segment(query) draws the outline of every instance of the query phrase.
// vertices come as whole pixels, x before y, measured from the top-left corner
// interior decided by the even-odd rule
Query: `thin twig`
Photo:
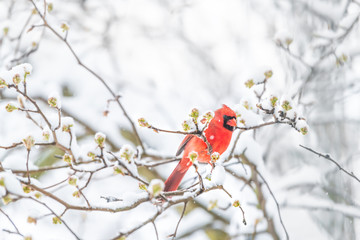
[[[56,109],[58,113],[58,126],[54,129],[55,131],[59,129],[61,126],[61,108],[57,107],[56,108]]]
[[[37,202],[38,203],[42,205],[48,209],[52,214],[61,220],[61,221],[64,225],[73,235],[76,239],[80,240],[80,239],[77,235],[69,226],[62,218],[58,215],[46,204],[34,198],[28,197],[27,198]]]
[[[51,185],[43,188],[43,190],[45,190],[51,188],[52,188],[61,184],[67,181],[68,179],[68,177],[65,177],[67,178],[57,183]]]
[[[194,134],[192,135],[200,135],[201,133],[202,132],[197,130],[195,131],[188,132],[182,131],[177,131],[162,129],[155,127],[150,125],[149,127],[148,125],[148,128],[154,130],[156,132],[161,132],[177,134],[188,135]]]
[[[275,203],[276,203],[277,209],[278,214],[280,222],[286,235],[286,239],[289,240],[289,236],[286,228],[284,224],[281,216],[280,207],[278,202],[276,198],[275,197],[275,196],[270,188],[269,184],[267,182],[260,172],[258,171],[256,167],[254,167],[254,169],[257,173],[261,179],[262,179],[270,193]]]
[[[25,109],[19,108],[17,110],[25,112],[38,113],[38,111],[34,110]]]
[[[300,144],[299,146],[319,156],[320,157],[322,157],[334,163],[339,169],[339,170],[344,172],[348,175],[353,178],[357,181],[360,182],[360,179],[356,176],[355,176],[353,172],[350,172],[343,168],[340,164],[330,157],[331,156],[327,154],[323,154],[316,151],[308,147],[306,147]]]
[[[198,171],[198,166],[195,164],[193,164],[194,167],[199,179],[200,185],[200,189],[202,192],[205,188],[203,182],[203,180],[199,172]]]
[[[27,173],[26,173],[28,180],[29,185],[31,183],[29,169],[28,162],[29,164],[30,149],[28,149],[27,152],[26,165]]]
[[[214,186],[210,188],[202,190],[198,190],[194,193],[192,195],[181,198],[174,200],[170,200],[164,204],[163,208],[159,209],[158,210],[154,215],[145,221],[141,222],[140,224],[133,227],[129,230],[125,232],[121,232],[114,238],[112,239],[118,239],[122,237],[126,237],[128,236],[139,229],[143,227],[149,223],[155,221],[155,219],[159,216],[167,209],[175,205],[180,203],[184,203],[195,199],[198,196],[205,192],[211,191],[217,189],[222,189],[224,188],[220,185],[221,186]]]
[[[178,223],[177,223],[175,231],[172,235],[172,240],[174,240],[176,236],[179,225],[185,213],[186,207],[188,202],[184,202],[184,205],[183,210],[179,219]]]
[[[0,146],[0,148],[7,150],[10,149],[14,148],[23,144],[22,142],[17,142],[19,143],[13,143],[12,145],[8,146]]]
[[[18,229],[15,224],[9,216],[10,215],[7,215],[0,207],[0,212],[4,214],[8,219],[13,226],[16,231],[16,234],[23,236],[23,233],[22,235]],[[14,233],[13,231],[12,233]]]
[[[154,221],[152,221],[153,226],[156,234],[156,239],[159,240],[159,237],[156,225]]]
[[[107,152],[110,154],[116,159],[121,166],[125,168],[130,176],[135,179],[141,182],[147,186],[150,184],[139,177],[133,174],[131,170],[129,170],[125,164],[114,154],[111,152]]]
[[[19,50],[21,42],[21,40],[27,26],[31,20],[33,16],[33,15],[31,12],[30,14],[22,28],[20,33],[16,39],[17,39],[17,44],[15,48],[14,55],[15,58]]]
[[[77,188],[79,192],[83,197],[85,200],[88,207],[91,207],[90,203],[86,197],[81,189],[77,187]]]
[[[284,46],[282,43],[280,43],[276,44],[290,56],[298,61],[302,64],[307,68],[311,69],[312,67],[311,65],[306,62],[299,56],[290,51],[290,49],[289,48]]]
[[[241,204],[239,207],[242,213],[243,217],[243,224],[246,225],[247,225],[246,218],[245,217],[245,213],[242,207],[241,208]]]

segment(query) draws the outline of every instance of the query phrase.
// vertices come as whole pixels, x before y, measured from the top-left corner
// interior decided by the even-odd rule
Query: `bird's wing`
[[[176,153],[176,156],[179,156],[184,150],[186,146],[194,136],[195,135],[187,135],[182,142],[179,147]]]

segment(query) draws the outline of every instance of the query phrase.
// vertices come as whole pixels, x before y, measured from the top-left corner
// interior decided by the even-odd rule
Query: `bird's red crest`
[[[224,106],[220,109],[219,109],[222,115],[232,116],[236,117],[236,113],[230,108],[226,105],[225,104],[221,105]]]

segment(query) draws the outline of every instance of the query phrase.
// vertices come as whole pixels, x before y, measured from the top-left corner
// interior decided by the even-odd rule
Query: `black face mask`
[[[235,127],[228,125],[228,121],[232,119],[236,119],[237,118],[233,116],[223,115],[223,121],[224,119],[223,123],[223,127],[231,131],[234,131]]]

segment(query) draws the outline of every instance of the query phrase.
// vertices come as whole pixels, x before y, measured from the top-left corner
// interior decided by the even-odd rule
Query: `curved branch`
[[[332,162],[338,167],[340,171],[342,171],[360,183],[360,179],[352,172],[350,172],[343,168],[340,164],[330,157],[330,155],[326,154],[326,155],[313,150],[313,149],[304,146],[300,144],[299,146],[319,156],[320,157],[322,157]]]
[[[0,212],[4,214],[13,226],[16,232],[16,234],[21,235],[19,236],[23,236],[23,234],[21,234],[17,227],[10,217],[0,208]]]

